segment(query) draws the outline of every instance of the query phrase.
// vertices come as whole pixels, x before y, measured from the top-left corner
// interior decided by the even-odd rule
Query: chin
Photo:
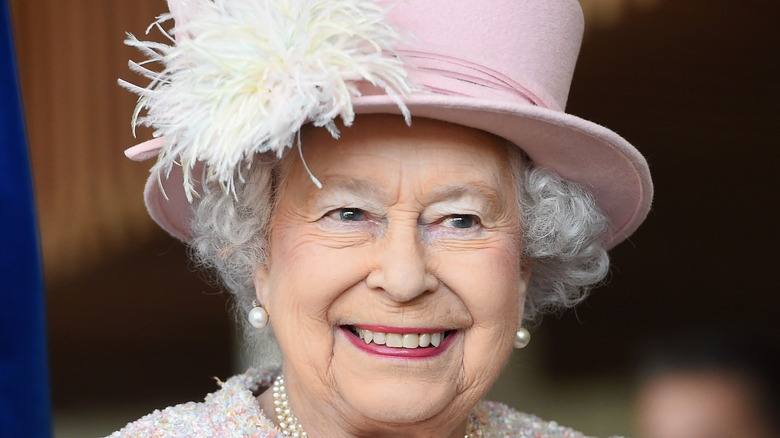
[[[342,397],[361,415],[374,421],[386,424],[414,424],[424,422],[438,416],[451,407],[457,394],[456,387],[453,381],[441,382],[422,382],[414,380],[405,381],[402,376],[397,378],[378,378],[372,382],[367,382],[357,391],[343,392]]]

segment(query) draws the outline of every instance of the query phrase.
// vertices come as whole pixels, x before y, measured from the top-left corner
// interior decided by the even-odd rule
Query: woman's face
[[[411,424],[455,428],[496,379],[511,350],[530,271],[521,266],[520,222],[514,190],[508,171],[507,158],[496,138],[480,131],[419,118],[408,128],[398,116],[361,116],[353,127],[342,129],[342,138],[334,141],[323,128],[303,132],[303,155],[312,173],[322,182],[323,189],[316,188],[299,160],[294,164],[283,183],[271,230],[269,266],[256,269],[255,280],[259,299],[265,306],[283,353],[283,369],[292,406],[301,423],[309,427],[337,417],[342,428],[361,430]]]

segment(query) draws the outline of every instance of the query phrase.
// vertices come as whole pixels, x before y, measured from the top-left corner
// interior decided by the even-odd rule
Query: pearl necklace
[[[273,382],[272,392],[274,407],[279,425],[279,427],[284,435],[289,438],[303,438],[308,436],[292,411],[286,392],[283,376],[280,374]]]
[[[284,377],[280,374],[274,381],[272,387],[272,392],[274,407],[279,426],[285,437],[292,438],[304,438],[308,436],[292,411],[286,392],[284,381]],[[476,438],[482,434],[477,435],[474,430],[473,422],[470,418],[467,424],[467,432],[464,438]]]

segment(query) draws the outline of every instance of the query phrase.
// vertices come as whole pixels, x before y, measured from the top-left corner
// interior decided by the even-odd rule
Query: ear
[[[268,311],[268,305],[270,297],[270,288],[268,284],[268,279],[269,275],[267,267],[263,266],[259,266],[255,268],[253,275],[253,282],[255,289],[255,293],[258,303],[264,306]]]
[[[526,292],[534,266],[533,259],[527,256],[523,256],[521,260],[520,273],[520,280],[523,285],[523,291]]]
[[[521,260],[520,273],[520,298],[519,309],[520,309],[517,327],[521,327],[525,311],[525,303],[527,296],[528,288],[533,269],[533,259],[524,255]]]

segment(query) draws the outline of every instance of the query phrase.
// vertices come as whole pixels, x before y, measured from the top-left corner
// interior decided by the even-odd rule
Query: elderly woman
[[[628,236],[646,216],[652,191],[646,163],[633,147],[611,131],[563,112],[582,33],[582,15],[576,0],[481,0],[417,0],[387,3],[361,0],[169,0],[170,13],[156,23],[175,19],[171,45],[128,40],[164,66],[160,73],[130,64],[153,81],[146,89],[124,84],[139,94],[140,123],[155,127],[155,138],[126,152],[132,159],[158,158],[146,187],[146,202],[152,216],[165,230],[191,245],[195,260],[219,273],[227,289],[234,294],[254,353],[255,367],[227,381],[203,402],[180,405],[142,418],[112,436],[276,436],[345,437],[582,436],[576,432],[482,399],[513,350],[527,345],[530,335],[522,326],[541,312],[581,302],[587,287],[602,280],[609,266],[606,250]]]

